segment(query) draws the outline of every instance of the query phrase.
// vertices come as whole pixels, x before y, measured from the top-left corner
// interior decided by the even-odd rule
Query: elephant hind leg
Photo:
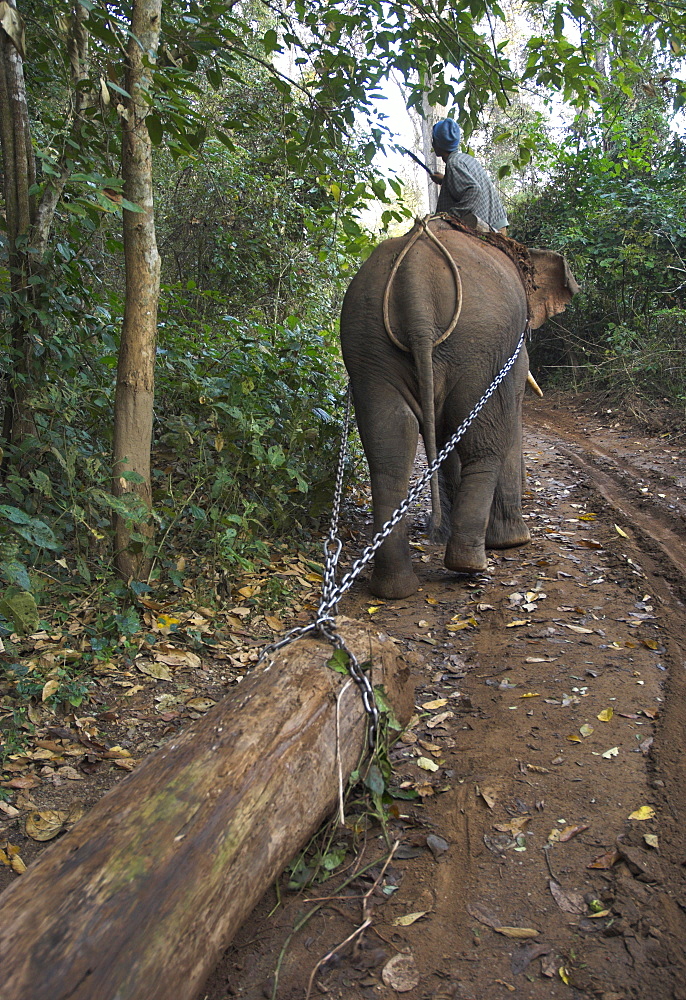
[[[395,392],[384,392],[376,385],[355,384],[355,404],[358,424],[370,471],[374,516],[374,531],[378,532],[392,515],[407,494],[418,440],[419,428],[418,420],[409,407]],[[406,521],[405,517],[395,528],[376,554],[369,588],[375,596],[390,600],[404,598],[416,592],[419,582],[412,568]]]
[[[503,464],[494,494],[486,537],[486,547],[494,549],[508,548],[526,544],[530,539],[530,532],[522,516],[521,507],[524,467],[521,445],[521,437],[517,437],[510,450]]]

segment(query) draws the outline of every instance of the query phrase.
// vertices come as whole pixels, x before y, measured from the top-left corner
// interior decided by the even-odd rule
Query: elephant
[[[514,351],[524,330],[538,328],[546,318],[562,311],[579,288],[562,255],[549,251],[529,251],[529,270],[533,262],[533,288],[506,249],[510,244],[526,254],[526,250],[503,236],[483,237],[438,217],[426,218],[403,236],[382,241],[353,278],[344,297],[340,323],[341,353],[350,378],[357,423],[370,472],[375,533],[382,527],[407,494],[420,431],[429,463],[475,406]],[[521,510],[524,468],[522,449],[522,404],[529,368],[524,345],[512,367],[440,469],[440,487],[432,481],[433,528],[443,522],[446,568],[457,573],[475,574],[487,568],[486,548],[507,548],[524,544],[531,538]],[[408,597],[420,585],[411,564],[406,522],[402,521],[377,551],[369,588],[378,598],[393,599]]]

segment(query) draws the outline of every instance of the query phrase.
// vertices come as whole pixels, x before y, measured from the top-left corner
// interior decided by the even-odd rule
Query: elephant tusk
[[[531,388],[535,394],[542,398],[544,394],[530,371],[529,371],[527,375],[527,383]]]

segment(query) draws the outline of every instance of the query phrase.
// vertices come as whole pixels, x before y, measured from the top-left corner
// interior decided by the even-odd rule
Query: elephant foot
[[[447,569],[459,573],[472,574],[482,572],[488,567],[484,545],[467,545],[452,538],[446,548],[444,563]]]
[[[399,599],[408,597],[415,593],[419,586],[419,581],[414,572],[410,570],[400,573],[381,573],[375,569],[369,583],[369,590],[377,597],[385,599]]]
[[[521,517],[507,521],[489,525],[486,537],[486,548],[501,549],[519,546],[527,543],[531,537],[528,527]]]

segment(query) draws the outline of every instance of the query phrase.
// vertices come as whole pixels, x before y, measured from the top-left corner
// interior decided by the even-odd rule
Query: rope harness
[[[448,262],[454,279],[456,292],[456,302],[452,318],[446,330],[438,339],[433,342],[433,347],[442,343],[454,330],[459,318],[462,307],[462,283],[458,267],[454,259],[446,247],[429,229],[428,223],[436,219],[443,219],[442,215],[429,216],[415,220],[416,230],[411,236],[394,263],[386,283],[383,298],[383,316],[385,329],[392,342],[403,351],[409,352],[410,348],[401,342],[395,335],[391,327],[389,311],[389,302],[392,285],[401,264],[407,254],[421,235],[425,234],[439,249]]]

